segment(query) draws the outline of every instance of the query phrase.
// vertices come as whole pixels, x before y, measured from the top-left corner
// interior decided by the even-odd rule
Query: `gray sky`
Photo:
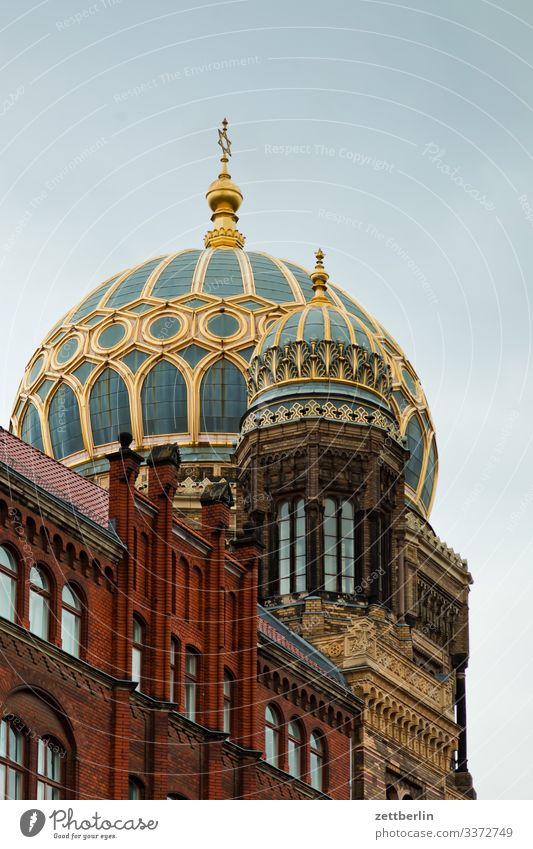
[[[316,246],[323,247],[330,276],[357,297],[398,339],[420,375],[436,422],[441,473],[431,522],[439,535],[468,559],[475,581],[471,597],[471,661],[468,677],[470,766],[481,798],[530,798],[533,794],[531,604],[533,484],[530,285],[533,272],[533,8],[527,0],[413,0],[408,4],[378,0],[338,0],[301,2],[246,0],[195,4],[190,0],[48,0],[0,5],[1,80],[0,133],[1,164],[0,245],[4,357],[0,371],[0,421],[7,427],[13,397],[27,360],[56,320],[104,277],[160,252],[200,246],[209,221],[204,192],[217,172],[216,126],[227,114],[234,147],[231,171],[245,193],[239,228],[247,235],[247,246],[311,265]]]

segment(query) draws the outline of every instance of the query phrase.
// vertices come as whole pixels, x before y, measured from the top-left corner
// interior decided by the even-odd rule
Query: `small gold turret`
[[[320,248],[315,252],[316,260],[315,269],[310,275],[313,282],[314,295],[312,301],[328,301],[325,294],[327,290],[327,283],[329,276],[324,267],[323,261],[325,254]]]
[[[205,247],[234,247],[244,248],[245,236],[237,230],[236,225],[238,221],[237,211],[242,203],[243,197],[240,187],[232,180],[228,170],[228,158],[231,154],[231,142],[227,135],[228,120],[224,118],[222,128],[218,130],[219,136],[218,143],[222,150],[221,162],[222,168],[217,180],[213,181],[207,190],[206,198],[213,213],[211,217],[214,228],[206,233],[204,240]]]

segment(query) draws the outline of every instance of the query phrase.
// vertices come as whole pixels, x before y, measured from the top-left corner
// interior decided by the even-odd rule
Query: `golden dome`
[[[244,251],[235,224],[241,193],[234,183],[228,193],[215,182],[208,192],[215,226],[206,249],[188,249],[150,259],[110,277],[72,308],[45,338],[29,362],[14,403],[10,427],[14,433],[82,473],[92,474],[107,469],[106,455],[116,449],[120,430],[132,432],[134,449],[147,453],[153,445],[171,442],[179,445],[184,462],[199,464],[227,463],[238,437],[240,421],[247,408],[246,375],[255,346],[276,326],[287,324],[298,307],[321,311],[327,303],[329,315],[361,344],[382,355],[391,369],[392,389],[389,404],[412,453],[406,473],[406,498],[424,515],[429,515],[436,485],[437,452],[431,415],[418,378],[402,351],[382,326],[336,283],[325,282],[320,260],[312,273],[296,263],[256,251]],[[216,243],[223,238],[234,240],[232,245]]]

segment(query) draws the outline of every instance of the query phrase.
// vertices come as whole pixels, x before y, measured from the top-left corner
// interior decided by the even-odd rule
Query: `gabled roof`
[[[306,640],[294,632],[273,615],[260,605],[258,605],[258,632],[287,650],[298,659],[303,661],[322,675],[332,679],[344,689],[348,689],[344,676],[335,664]]]
[[[107,530],[109,526],[109,499],[108,492],[22,440],[0,426],[0,462],[65,504],[69,509],[73,509]]]

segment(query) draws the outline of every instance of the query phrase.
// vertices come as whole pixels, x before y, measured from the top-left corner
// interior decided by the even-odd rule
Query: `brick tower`
[[[260,584],[261,602],[289,627],[306,638],[340,667],[354,694],[363,699],[364,709],[356,740],[354,782],[358,798],[460,798],[474,796],[466,756],[465,670],[468,656],[467,601],[470,578],[465,562],[439,541],[428,524],[405,504],[404,470],[410,456],[391,407],[391,371],[378,347],[361,338],[356,326],[329,301],[322,253],[318,250],[313,279],[314,298],[305,306],[273,323],[259,343],[249,368],[249,407],[243,419],[237,451],[239,523],[252,522],[260,534],[265,550]]]

